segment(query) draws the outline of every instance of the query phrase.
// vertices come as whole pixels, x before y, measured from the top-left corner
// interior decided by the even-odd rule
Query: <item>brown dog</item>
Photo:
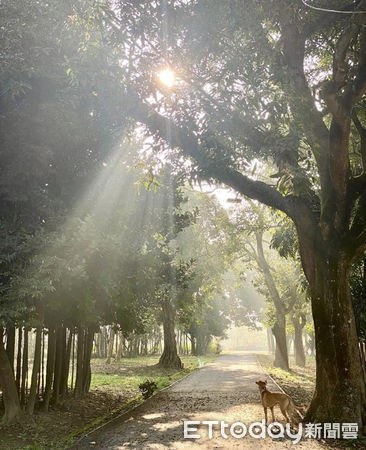
[[[271,408],[272,418],[274,422],[275,420],[274,413],[273,409],[275,405],[279,405],[282,413],[285,418],[286,422],[290,422],[294,415],[294,411],[304,411],[305,408],[296,406],[290,396],[284,393],[278,392],[271,392],[267,390],[267,381],[262,381],[260,380],[255,382],[258,385],[261,396],[261,399],[264,410],[266,425],[268,421],[267,414],[267,408]]]

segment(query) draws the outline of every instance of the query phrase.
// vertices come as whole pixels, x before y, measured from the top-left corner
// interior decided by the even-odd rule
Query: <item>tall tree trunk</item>
[[[306,345],[306,352],[307,354],[309,349],[310,350],[310,354],[311,356],[315,356],[315,336],[310,334],[307,331],[305,335]]]
[[[99,355],[101,354],[100,347],[100,330],[96,335],[96,357],[98,358],[102,357]]]
[[[165,368],[175,368],[182,369],[183,365],[181,360],[178,355],[175,334],[175,315],[173,305],[169,299],[165,299],[162,304],[163,325],[164,335],[164,349],[159,361],[158,366]]]
[[[276,315],[276,321],[273,327],[272,326],[272,331],[275,337],[276,343],[274,363],[274,366],[280,368],[284,370],[289,371],[289,366],[287,346],[286,335],[286,316],[277,312]]]
[[[118,363],[121,359],[123,355],[124,339],[122,332],[119,332],[118,348],[117,351],[116,360]]]
[[[49,403],[50,399],[52,386],[54,375],[55,366],[56,348],[56,338],[55,329],[50,328],[48,334],[47,360],[46,369],[46,383],[44,395],[43,406],[43,410],[47,412],[49,407]]]
[[[305,352],[303,342],[303,329],[306,323],[303,315],[299,318],[293,315],[291,319],[294,327],[294,340],[295,358],[295,362],[297,366],[304,367],[305,365]]]
[[[39,394],[41,391],[43,397],[45,387],[44,380],[44,376],[45,376],[44,372],[44,368],[45,350],[45,333],[43,328],[42,333],[42,346],[41,365],[41,374],[40,378],[41,384]]]
[[[144,335],[143,342],[143,355],[146,356],[147,356],[148,352],[148,339],[147,335]]]
[[[23,348],[22,369],[21,390],[21,397],[20,397],[22,406],[23,405],[25,405],[27,392],[28,366],[28,337],[29,331],[28,327],[24,327],[24,341]]]
[[[70,387],[72,391],[74,388],[75,362],[75,339],[76,335],[73,327],[71,330],[72,336],[71,363],[71,378]]]
[[[86,330],[84,347],[83,368],[83,384],[82,388],[84,395],[89,391],[91,380],[91,366],[90,364],[93,345],[94,333],[94,327],[90,327]]]
[[[160,334],[156,333],[154,336],[153,343],[152,354],[155,355],[158,353],[159,349],[160,342],[161,338]]]
[[[288,354],[286,336],[286,310],[277,288],[271,272],[270,267],[265,257],[263,247],[263,233],[258,232],[255,234],[257,246],[257,263],[259,268],[263,274],[265,283],[275,308],[276,314],[275,323],[272,329],[276,342],[274,365],[285,370],[289,371]]]
[[[198,353],[197,352],[196,337],[195,336],[191,334],[191,353],[193,356],[197,356]]]
[[[85,330],[82,328],[78,328],[77,339],[77,351],[76,372],[75,391],[74,389],[75,396],[79,397],[83,395],[83,367],[84,359],[85,337]]]
[[[293,339],[291,334],[287,333],[286,336],[286,340],[287,352],[289,356],[291,353],[291,347],[292,341]],[[295,352],[295,347],[294,350]]]
[[[115,335],[115,331],[112,326],[110,330],[110,336],[108,344],[106,364],[110,364],[111,362],[112,355],[113,351]]]
[[[181,332],[178,328],[177,332],[177,336],[176,337],[178,353],[180,355],[182,354],[181,343]]]
[[[8,356],[9,362],[14,373],[14,365],[15,345],[15,326],[10,326],[6,328],[6,334],[7,338],[6,345],[6,352]]]
[[[61,378],[60,393],[62,397],[65,397],[68,391],[68,382],[69,374],[70,360],[71,352],[72,336],[72,332],[70,329],[69,334],[67,340],[65,351],[63,357],[61,374]],[[65,331],[66,333],[66,329],[65,327]]]
[[[206,350],[205,336],[204,336],[199,332],[197,336],[197,355],[201,355],[205,354]]]
[[[274,353],[275,349],[274,341],[273,338],[273,334],[271,328],[268,327],[266,330],[267,330],[267,340],[268,352],[270,353]]]
[[[65,340],[66,338],[65,328],[63,326],[59,326],[56,330],[56,346],[55,367],[54,371],[53,394],[53,400],[54,404],[57,404],[59,400],[61,392],[62,370],[64,355],[66,344]]]
[[[17,356],[16,377],[16,383],[18,394],[20,395],[21,378],[22,360],[22,328],[21,325],[18,329],[18,335]]]
[[[312,307],[315,330],[316,356],[316,387],[314,396],[306,416],[306,420],[321,422],[353,422],[358,423],[360,428],[366,421],[366,411],[365,382],[362,371],[358,347],[358,341],[353,308],[349,286],[349,277],[350,265],[343,254],[339,254],[325,260],[319,257],[316,262],[315,275],[310,284],[312,292]]]
[[[102,331],[103,343],[103,356],[101,357],[106,358],[107,356],[108,341],[107,336],[107,327],[103,327]]]
[[[5,349],[3,343],[2,336],[0,336],[0,386],[3,392],[3,400],[5,409],[5,413],[2,419],[2,424],[8,424],[18,420],[21,414],[21,409],[13,372]]]
[[[119,335],[118,330],[115,335],[115,360],[117,359],[117,355],[119,346]]]
[[[36,335],[34,351],[33,366],[32,372],[30,393],[28,399],[27,406],[26,410],[28,415],[33,415],[37,395],[38,375],[39,377],[41,358],[41,354],[42,332],[42,327],[38,326],[36,329]]]

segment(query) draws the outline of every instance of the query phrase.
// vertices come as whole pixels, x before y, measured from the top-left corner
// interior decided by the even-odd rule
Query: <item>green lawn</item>
[[[273,367],[273,363],[274,355],[269,355],[257,354],[257,357],[260,362],[272,376],[299,382],[303,382],[305,381],[311,383],[315,383],[315,370],[316,372],[315,358],[313,357],[307,356],[306,361],[306,367],[301,367],[296,365],[294,356],[290,354],[289,358],[290,372],[288,372],[279,368]]]
[[[148,356],[144,357],[122,358],[120,362],[116,363],[106,364],[104,360],[92,359],[92,369],[91,390],[96,389],[107,390],[116,392],[120,392],[125,390],[139,392],[138,385],[148,379],[156,382],[159,389],[166,387],[185,376],[192,371],[214,360],[217,356],[185,356],[181,358],[184,365],[184,369],[180,371],[168,369],[161,369],[156,367],[159,357]]]

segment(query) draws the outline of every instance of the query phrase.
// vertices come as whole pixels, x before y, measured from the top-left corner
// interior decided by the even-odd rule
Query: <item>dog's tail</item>
[[[307,406],[296,406],[295,404],[295,408],[298,412],[299,411],[303,413],[305,413],[307,408],[305,407]]]
[[[291,408],[292,412],[296,411],[299,414],[304,414],[306,411],[306,407],[304,406],[297,406],[291,398]]]
[[[298,406],[294,404],[294,408],[297,413],[301,419],[303,419],[303,415],[305,414],[307,408],[304,406]]]

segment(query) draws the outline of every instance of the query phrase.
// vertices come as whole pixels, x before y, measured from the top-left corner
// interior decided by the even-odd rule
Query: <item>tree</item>
[[[186,261],[179,257],[178,252],[178,248],[173,248],[177,237],[182,230],[190,225],[195,219],[195,212],[185,211],[181,208],[187,200],[182,190],[182,179],[177,175],[173,176],[170,172],[172,167],[165,167],[164,186],[162,194],[163,201],[161,215],[161,225],[160,232],[157,236],[157,250],[158,272],[157,285],[155,290],[155,294],[160,302],[164,334],[164,347],[158,365],[165,368],[184,368],[178,354],[175,333],[175,317],[180,298],[188,298],[184,295],[188,285],[188,280],[194,276],[193,267],[193,258]]]
[[[289,370],[288,352],[286,334],[286,315],[295,313],[294,307],[302,305],[304,298],[298,291],[298,287],[300,280],[300,265],[292,258],[288,260],[281,258],[264,243],[266,238],[277,240],[279,223],[276,223],[276,218],[268,216],[267,208],[248,200],[240,209],[236,208],[233,212],[233,228],[238,231],[236,238],[236,245],[240,256],[245,265],[245,269],[253,269],[257,274],[255,281],[256,289],[266,297],[269,303],[267,310],[267,323],[271,328],[276,341],[274,365],[285,370]],[[286,252],[291,251],[286,245]]]
[[[256,288],[266,295],[272,306],[272,310],[270,322],[271,329],[276,341],[275,352],[274,366],[279,367],[285,370],[289,370],[288,350],[286,336],[286,315],[292,312],[296,301],[298,301],[297,284],[298,278],[295,270],[289,265],[286,267],[280,264],[273,264],[273,257],[270,263],[264,251],[263,242],[263,232],[257,231],[255,234],[255,246],[250,245],[250,249],[246,248],[244,251],[247,258],[251,258],[256,264],[260,274],[259,280],[256,281]]]
[[[253,0],[248,3],[219,1],[187,2],[167,2],[165,7],[145,3],[119,2],[111,26],[116,50],[125,61],[129,76],[123,98],[129,105],[129,114],[141,123],[158,139],[162,139],[191,160],[195,173],[204,178],[226,184],[242,194],[281,211],[293,220],[297,231],[303,268],[310,287],[316,342],[317,376],[315,393],[306,417],[311,421],[356,422],[361,426],[365,419],[365,387],[359,359],[356,328],[349,287],[349,275],[352,263],[366,248],[365,220],[364,117],[358,112],[363,108],[366,88],[364,14],[329,14],[309,10],[305,5],[284,0],[266,3]],[[166,64],[176,69],[181,82],[174,91],[151,82],[151,68]],[[276,187],[267,179],[261,180],[251,174],[253,160],[273,161],[278,169],[272,176],[278,179]],[[354,3],[340,2],[340,9],[365,10],[365,2],[361,0]],[[356,155],[351,164],[350,151],[357,140]],[[145,45],[125,45],[121,42],[143,42]],[[123,38],[116,23],[124,28]],[[154,95],[158,90],[166,95]],[[129,60],[126,52],[134,55]]]
[[[24,340],[17,347],[23,351],[23,363],[18,353],[16,380],[24,402],[26,397],[28,337],[29,326],[34,323],[33,316],[39,313],[35,298],[39,298],[35,291],[46,293],[43,279],[38,286],[32,285],[32,293],[36,296],[21,300],[11,292],[13,282],[23,270],[26,279],[29,264],[33,256],[41,254],[46,239],[38,238],[52,232],[63,224],[78,198],[107,158],[106,152],[112,148],[116,135],[108,136],[115,128],[115,119],[121,115],[120,106],[114,105],[107,106],[109,96],[113,96],[108,83],[101,83],[102,77],[92,76],[88,68],[94,64],[98,64],[97,72],[106,74],[103,69],[108,58],[103,49],[95,45],[95,29],[79,27],[74,12],[76,7],[80,14],[90,13],[89,5],[78,2],[41,2],[27,0],[21,4],[10,1],[2,2],[0,8],[3,63],[0,72],[1,112],[0,123],[1,157],[0,219],[1,289],[1,325],[7,328],[7,341],[6,356],[12,370],[14,358],[13,338],[17,327],[20,336],[24,333]],[[3,353],[0,362],[0,371],[7,375],[2,383],[5,397],[5,420],[16,418],[20,412],[18,393],[8,382],[8,363]],[[54,310],[46,314],[46,325],[53,329],[55,323],[48,320]],[[70,71],[70,61],[74,62],[75,74]],[[44,258],[55,268],[56,264],[51,258]],[[98,89],[104,89],[104,96],[99,96]],[[50,361],[49,374],[53,376],[52,365]],[[34,381],[38,372],[35,364]],[[35,393],[33,388],[30,395],[34,399]],[[120,111],[114,117],[115,107]],[[52,281],[58,276],[54,273],[51,277]],[[85,42],[81,51],[80,41]],[[77,76],[84,80],[79,84]]]
[[[306,315],[302,310],[296,311],[291,315],[291,319],[294,329],[294,335],[295,357],[295,362],[297,366],[304,367],[305,363],[306,358],[305,353],[303,342],[303,329],[306,324]]]

